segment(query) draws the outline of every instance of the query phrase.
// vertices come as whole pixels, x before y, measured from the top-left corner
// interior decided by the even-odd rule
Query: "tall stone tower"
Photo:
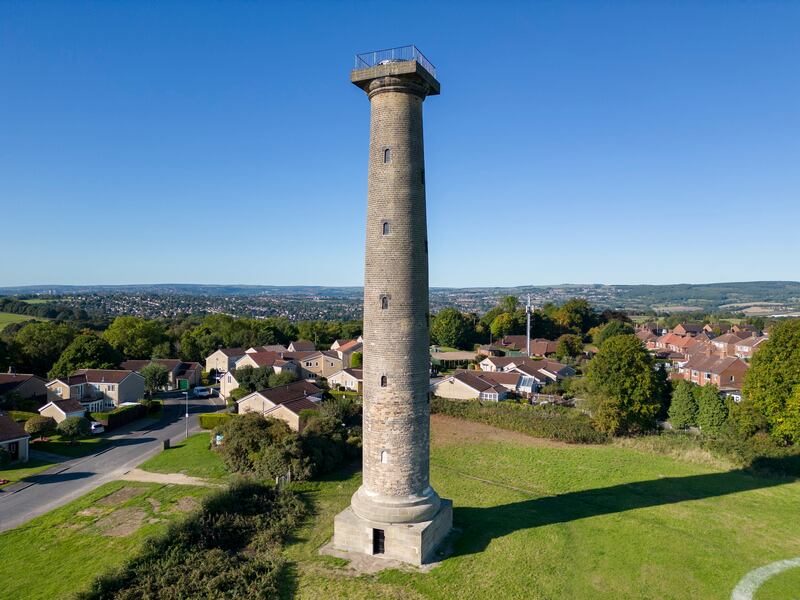
[[[383,556],[417,564],[427,563],[452,526],[452,502],[440,499],[429,483],[430,410],[429,401],[429,326],[428,255],[422,113],[422,103],[427,96],[440,94],[434,68],[414,46],[357,55],[356,68],[351,74],[351,81],[366,92],[371,102],[371,114],[364,298],[364,361],[363,484],[353,496],[351,506],[335,517],[334,546],[339,549]]]

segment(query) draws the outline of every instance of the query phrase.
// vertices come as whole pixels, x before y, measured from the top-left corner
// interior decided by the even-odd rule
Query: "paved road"
[[[164,438],[176,442],[184,439],[186,428],[183,398],[173,394],[171,398],[166,398],[162,419],[157,422],[149,421],[147,425],[135,424],[111,432],[112,446],[93,455],[78,459],[70,459],[59,464],[57,469],[50,469],[48,473],[27,478],[30,485],[12,493],[0,491],[0,531],[11,529],[89,492],[104,483],[118,479],[124,474],[160,451]],[[225,402],[216,397],[209,399],[189,399],[189,433],[198,429],[197,413],[223,408]]]

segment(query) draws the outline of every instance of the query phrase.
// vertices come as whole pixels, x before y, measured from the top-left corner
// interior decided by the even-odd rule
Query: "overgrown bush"
[[[25,431],[33,437],[40,437],[54,431],[57,427],[57,423],[53,418],[44,416],[37,415],[27,420],[24,427]]]
[[[210,430],[214,429],[224,422],[234,417],[231,413],[205,413],[199,415],[199,422],[201,429]]]
[[[78,600],[130,600],[156,597],[160,600],[180,600],[188,598],[248,599],[265,600],[280,596],[286,574],[286,561],[282,553],[282,543],[303,518],[306,509],[297,495],[287,490],[279,491],[271,487],[252,482],[236,482],[228,489],[205,499],[200,510],[182,522],[172,524],[164,534],[145,541],[139,554],[123,566],[96,579],[88,591],[77,595]]]
[[[79,438],[84,438],[90,435],[91,430],[90,429],[89,421],[84,417],[72,416],[65,419],[57,425],[57,431],[63,438],[68,440],[72,443]]]
[[[144,407],[147,414],[155,414],[162,410],[163,406],[163,402],[159,400],[153,399],[144,399],[139,403]]]
[[[547,438],[572,443],[604,443],[608,441],[608,436],[594,428],[590,418],[577,410],[558,406],[535,406],[507,402],[493,403],[482,403],[476,400],[460,401],[433,398],[431,402],[431,412],[483,423],[494,426],[519,432],[535,437]]]

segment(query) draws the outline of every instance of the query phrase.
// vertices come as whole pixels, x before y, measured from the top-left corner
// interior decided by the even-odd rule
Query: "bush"
[[[156,414],[162,410],[163,406],[163,402],[159,400],[153,399],[143,399],[140,403],[145,409],[146,414]]]
[[[133,405],[121,406],[108,413],[107,422],[107,428],[112,429],[120,427],[147,415],[148,411],[147,406],[141,402]]]
[[[55,430],[57,426],[56,422],[53,418],[37,415],[27,420],[24,427],[26,432],[33,437],[40,437]]]
[[[7,411],[7,415],[17,422],[27,422],[29,419],[38,417],[41,415],[37,412],[32,412],[12,410],[11,411]]]
[[[199,423],[201,428],[207,430],[212,430],[216,428],[221,424],[229,419],[235,417],[230,413],[205,413],[199,415]]]
[[[78,594],[79,600],[132,600],[136,598],[248,598],[265,600],[279,597],[287,568],[281,545],[293,529],[299,525],[305,514],[304,504],[295,493],[252,482],[238,482],[204,500],[200,510],[183,521],[171,524],[165,534],[145,540],[141,552],[122,567],[96,579],[88,591]]]
[[[72,442],[79,438],[83,438],[89,436],[91,432],[89,422],[86,418],[74,416],[72,417],[68,417],[59,423],[57,427],[58,433],[64,438]]]
[[[494,426],[519,432],[535,437],[547,438],[572,443],[604,443],[609,440],[608,436],[596,430],[593,426],[590,418],[577,410],[558,406],[535,406],[505,402],[484,404],[477,400],[453,401],[435,397],[431,402],[431,412],[483,423]]]

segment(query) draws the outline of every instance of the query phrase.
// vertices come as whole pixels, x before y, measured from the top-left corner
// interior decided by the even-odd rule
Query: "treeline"
[[[90,321],[90,316],[85,310],[58,304],[54,302],[43,302],[31,303],[19,299],[8,297],[0,297],[0,312],[5,312],[29,316],[33,318],[40,318],[53,319],[63,321]]]

